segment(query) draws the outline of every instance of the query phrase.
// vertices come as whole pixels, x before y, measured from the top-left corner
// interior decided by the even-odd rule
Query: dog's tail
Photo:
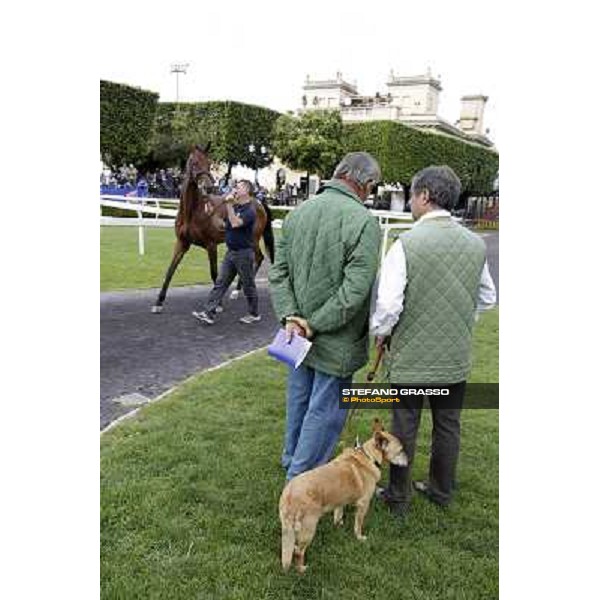
[[[281,557],[283,569],[287,572],[292,562],[295,545],[295,534],[293,522],[282,519],[282,538]]]

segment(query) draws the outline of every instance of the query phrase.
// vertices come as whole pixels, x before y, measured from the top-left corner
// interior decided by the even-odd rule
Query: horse
[[[217,259],[217,246],[225,241],[225,220],[227,213],[224,196],[213,193],[215,189],[214,180],[210,172],[211,162],[208,155],[210,143],[203,145],[198,144],[193,147],[187,160],[175,228],[176,239],[172,259],[165,275],[164,281],[155,304],[152,308],[153,313],[161,313],[170,282],[182,259],[193,244],[206,249],[209,258],[211,278],[214,284],[218,276]],[[259,242],[263,238],[271,263],[274,263],[274,243],[271,212],[268,207],[253,197],[252,204],[256,212],[253,234],[255,258],[255,273],[259,269],[264,259]],[[232,291],[232,297],[236,297],[241,287],[241,283],[238,276],[237,293]]]

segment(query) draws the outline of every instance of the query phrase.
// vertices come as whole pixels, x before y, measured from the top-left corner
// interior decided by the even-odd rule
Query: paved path
[[[101,294],[101,398],[100,425],[101,429],[123,414],[134,409],[112,402],[115,398],[129,394],[138,393],[148,398],[154,398],[199,370],[205,369],[269,343],[278,327],[264,281],[266,274],[261,268],[258,285],[260,308],[263,319],[259,324],[249,325],[240,324],[238,320],[246,311],[246,303],[242,294],[237,301],[227,301],[228,311],[220,316],[216,324],[210,327],[198,323],[190,314],[207,296],[211,286],[197,286],[173,288],[169,291],[164,312],[157,316],[150,311],[159,290],[112,292]],[[492,232],[483,234],[488,250],[488,259],[492,276],[498,288],[498,233]]]
[[[152,399],[197,371],[208,368],[267,344],[274,335],[277,325],[265,284],[258,284],[259,304],[263,320],[259,324],[247,325],[238,322],[248,310],[243,294],[237,301],[226,301],[227,311],[221,314],[214,326],[204,326],[192,317],[191,312],[196,309],[199,301],[206,299],[211,286],[196,286],[170,289],[163,314],[151,314],[151,308],[159,290],[101,293],[101,406],[100,425],[101,429],[118,417],[134,408],[114,403],[112,399],[128,394],[137,393]]]

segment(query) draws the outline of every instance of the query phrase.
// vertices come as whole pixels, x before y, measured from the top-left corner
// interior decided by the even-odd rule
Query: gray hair
[[[438,206],[443,209],[449,210],[456,206],[461,190],[461,184],[459,179],[453,170],[449,166],[431,166],[421,170],[413,177],[411,188],[411,192],[414,196],[427,190],[429,194],[429,199]]]
[[[337,166],[333,174],[333,178],[345,178],[353,181],[364,187],[370,182],[375,183],[381,181],[381,171],[378,163],[371,155],[365,152],[353,152],[346,155]]]

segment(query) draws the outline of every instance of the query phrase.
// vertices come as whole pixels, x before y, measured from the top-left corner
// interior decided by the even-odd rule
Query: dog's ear
[[[374,436],[376,448],[377,448],[382,451],[385,451],[389,443],[389,442],[385,435],[383,435],[380,431],[376,431]]]
[[[373,432],[377,432],[384,431],[383,425],[382,425],[381,421],[377,418],[376,417],[373,421],[372,426],[372,430]]]

